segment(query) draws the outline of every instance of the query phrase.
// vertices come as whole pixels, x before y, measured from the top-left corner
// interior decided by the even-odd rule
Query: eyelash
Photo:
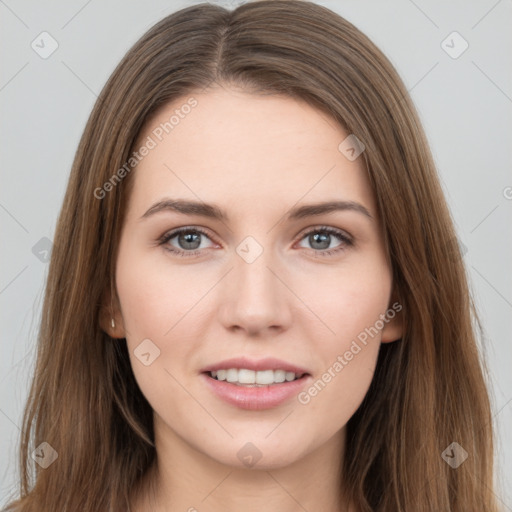
[[[316,253],[314,254],[324,257],[328,257],[343,250],[354,245],[352,238],[340,230],[327,226],[320,226],[311,229],[303,234],[298,240],[299,242],[312,233],[325,233],[337,237],[343,244],[334,249],[320,250],[310,249]],[[158,240],[158,244],[163,246],[173,238],[182,233],[199,233],[210,239],[211,239],[210,235],[204,230],[198,227],[182,227],[174,230],[165,234]],[[198,249],[190,251],[185,251],[174,248],[174,247],[167,246],[163,248],[179,257],[193,257],[200,254],[202,250]]]

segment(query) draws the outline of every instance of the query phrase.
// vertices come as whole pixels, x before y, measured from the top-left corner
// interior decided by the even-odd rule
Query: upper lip
[[[267,358],[256,360],[243,357],[236,358],[233,358],[209,365],[201,370],[204,372],[209,372],[224,369],[230,369],[234,368],[239,369],[247,369],[255,371],[272,370],[283,370],[288,372],[292,372],[298,375],[309,374],[308,370],[282,360],[274,358]]]

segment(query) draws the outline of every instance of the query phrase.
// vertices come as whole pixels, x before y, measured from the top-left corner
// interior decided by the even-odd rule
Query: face
[[[258,467],[283,467],[316,450],[343,433],[343,429],[364,398],[373,376],[380,344],[400,338],[397,309],[392,307],[392,281],[374,200],[362,157],[347,149],[351,138],[338,148],[348,135],[331,118],[310,106],[285,96],[259,96],[236,90],[219,88],[188,96],[163,107],[142,132],[137,147],[149,146],[131,177],[134,181],[121,236],[116,269],[119,310],[115,313],[117,336],[126,338],[136,382],[154,410],[156,437],[176,440],[221,463],[240,467],[247,464],[247,455],[259,458]],[[338,203],[336,208],[306,207],[325,203]]]

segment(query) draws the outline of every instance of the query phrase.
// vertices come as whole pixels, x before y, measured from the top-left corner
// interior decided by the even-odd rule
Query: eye
[[[199,254],[204,247],[201,238],[205,238],[210,239],[206,231],[196,227],[186,227],[182,228],[179,228],[165,234],[160,238],[159,243],[161,245],[167,250],[179,256],[188,257]],[[171,243],[175,239],[175,245]]]
[[[176,229],[164,234],[158,241],[166,250],[180,257],[192,257],[200,254],[203,250],[209,248],[203,245],[203,239],[207,239],[211,241],[209,234],[201,228],[188,226]],[[311,229],[302,235],[301,241],[306,239],[315,255],[328,256],[345,250],[349,247],[354,245],[354,242],[350,235],[341,230],[327,226],[321,226]],[[338,239],[339,243],[333,249],[331,246],[333,239]]]
[[[307,239],[307,241],[315,252],[315,255],[328,256],[339,252],[345,250],[349,247],[355,245],[351,237],[343,231],[327,226],[320,226],[312,229],[303,234],[301,240]],[[330,248],[333,237],[337,238],[340,242],[336,247]]]

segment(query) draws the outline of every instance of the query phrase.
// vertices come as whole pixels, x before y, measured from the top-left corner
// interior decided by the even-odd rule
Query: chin
[[[260,470],[272,470],[286,467],[296,462],[302,455],[305,443],[289,441],[285,446],[278,437],[276,440],[264,439],[268,433],[260,437],[252,435],[243,436],[230,441],[229,445],[222,447],[217,446],[214,453],[205,451],[208,455],[219,463],[239,469]],[[224,451],[219,452],[219,448],[224,448]]]

